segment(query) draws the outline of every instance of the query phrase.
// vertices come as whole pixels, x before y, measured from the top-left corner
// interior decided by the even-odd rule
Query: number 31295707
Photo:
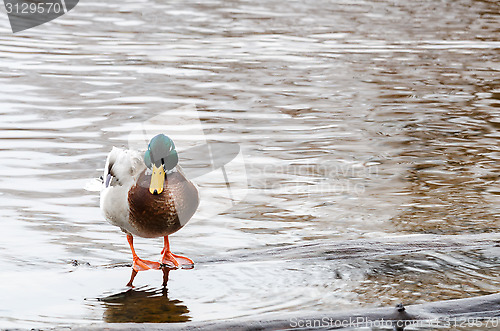
[[[16,3],[14,4],[6,2],[5,5],[8,14],[12,13],[17,14],[33,14],[38,13],[40,14],[59,13],[63,11],[63,9],[60,3],[20,3],[22,4]]]

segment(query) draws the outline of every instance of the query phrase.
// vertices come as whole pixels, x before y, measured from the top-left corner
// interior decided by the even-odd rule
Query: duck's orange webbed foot
[[[140,259],[137,255],[133,259],[133,266],[132,266],[135,271],[143,271],[152,269],[155,270],[159,270],[161,267],[160,263],[147,260]]]
[[[168,237],[166,235],[164,238],[164,247],[161,253],[162,254],[161,263],[161,267],[173,268],[177,268],[190,269],[194,267],[194,262],[190,259],[186,257],[178,255],[171,253],[169,245]]]
[[[174,254],[168,251],[169,252],[163,252],[162,254],[161,265],[162,266],[169,268],[177,268],[190,269],[194,267],[194,262],[190,259],[186,257]]]

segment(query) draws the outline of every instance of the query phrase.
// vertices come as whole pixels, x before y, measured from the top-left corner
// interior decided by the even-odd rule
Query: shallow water
[[[334,1],[110,1],[102,2],[82,1],[70,13],[50,23],[13,35],[5,14],[0,21],[0,214],[2,225],[0,236],[0,327],[24,327],[136,321],[167,322],[203,321],[295,311],[324,311],[461,298],[499,292],[499,246],[480,244],[499,230],[500,196],[500,151],[499,4],[495,1],[370,1],[356,0]],[[175,110],[165,121],[166,130],[176,130],[177,108],[187,105],[197,110],[204,136],[186,134],[186,147],[202,139],[240,144],[246,170],[231,177],[232,184],[243,184],[243,200],[227,210],[220,195],[221,182],[207,177],[198,180],[201,194],[211,203],[170,240],[174,251],[196,260],[196,269],[171,271],[167,294],[161,290],[161,272],[139,273],[132,291],[124,287],[130,275],[130,253],[123,233],[105,222],[100,213],[98,193],[83,190],[89,179],[100,175],[111,146],[127,147],[130,131],[166,110]],[[372,238],[384,239],[389,246],[412,234],[432,234],[444,236],[425,250],[399,249],[381,254],[336,258],[338,252],[313,251],[307,258],[279,252],[281,247],[314,247],[351,240],[366,248]],[[141,257],[153,258],[160,253],[162,240],[136,239],[136,247]],[[449,250],[440,246],[454,235],[471,236],[470,242]],[[276,254],[259,255],[266,249],[277,249]],[[254,256],[239,260],[226,256]],[[181,154],[181,165],[190,161]]]

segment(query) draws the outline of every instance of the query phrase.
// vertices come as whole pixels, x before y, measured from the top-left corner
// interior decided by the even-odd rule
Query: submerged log
[[[353,329],[366,326],[381,328],[392,327],[396,330],[401,331],[405,329],[405,325],[428,326],[447,326],[451,327],[464,326],[482,326],[486,328],[498,328],[500,315],[500,293],[471,298],[441,301],[407,306],[398,305],[394,307],[349,310],[330,313],[317,313],[311,314],[303,313],[271,314],[241,318],[237,318],[226,321],[193,322],[160,324],[150,323],[138,324],[134,323],[116,324],[107,324],[105,328],[109,330],[130,330],[134,331],[153,330],[278,330],[293,329],[308,330],[323,329],[327,330],[344,328]],[[104,328],[100,325],[79,327],[72,327],[71,330],[95,330]]]

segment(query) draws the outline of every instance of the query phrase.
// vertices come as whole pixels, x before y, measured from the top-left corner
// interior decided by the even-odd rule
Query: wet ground
[[[12,35],[4,9],[0,18],[0,293],[0,327],[46,327],[91,323],[208,321],[300,311],[329,312],[333,310],[413,304],[491,294],[499,291],[500,268],[498,243],[486,240],[498,237],[500,205],[500,64],[499,2],[493,1],[454,0],[328,1],[111,1],[82,1],[67,15],[34,29]],[[172,249],[197,261],[195,269],[170,271],[167,293],[161,287],[161,272],[145,272],[137,275],[134,291],[124,287],[130,275],[130,253],[123,233],[105,222],[100,213],[98,193],[84,190],[89,179],[100,175],[111,146],[128,147],[130,131],[164,111],[173,110],[163,123],[166,130],[176,131],[181,106],[194,108],[204,135],[186,135],[186,147],[203,139],[240,145],[246,169],[230,176],[231,184],[242,186],[242,201],[228,208],[220,195],[222,182],[206,177],[197,180],[203,198],[211,202],[180,231],[171,237]],[[139,256],[153,259],[161,252],[162,240],[136,239]],[[419,235],[436,236],[418,247]],[[181,165],[190,161],[180,153]],[[459,244],[449,246],[459,236]]]

